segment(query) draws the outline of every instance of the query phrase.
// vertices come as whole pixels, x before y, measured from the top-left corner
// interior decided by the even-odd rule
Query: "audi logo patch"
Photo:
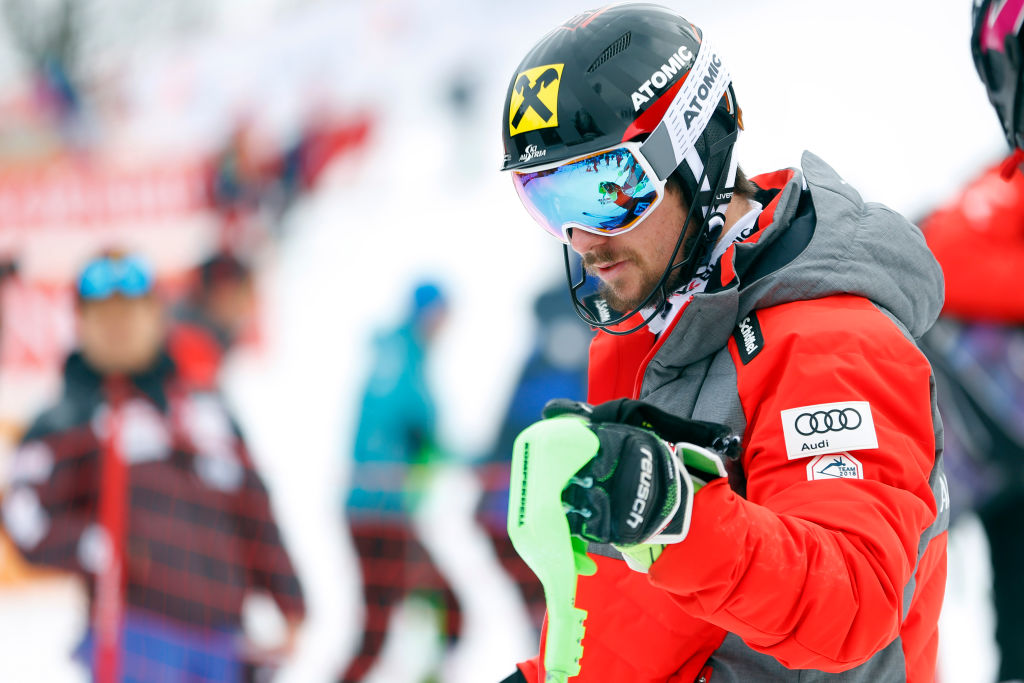
[[[852,408],[801,413],[795,421],[795,428],[800,435],[807,436],[847,430],[854,430],[861,426],[863,420],[859,412]]]
[[[872,418],[870,404],[861,400],[799,407],[780,411],[788,458],[793,459],[863,449],[878,448],[877,437]]]

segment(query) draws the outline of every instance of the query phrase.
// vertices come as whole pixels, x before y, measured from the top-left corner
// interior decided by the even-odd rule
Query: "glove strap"
[[[697,491],[712,480],[726,476],[726,470],[720,455],[708,449],[685,441],[667,445],[669,459],[674,471],[675,489],[678,493],[674,504],[664,522],[657,531],[645,540],[645,544],[661,544],[676,543],[684,540],[688,532],[692,514],[693,498]]]
[[[648,573],[650,566],[659,558],[666,545],[658,544],[639,544],[641,545],[623,546],[614,546],[620,553],[629,568],[640,573]]]
[[[673,487],[677,494],[672,507],[661,524],[654,533],[643,541],[644,544],[660,544],[675,543],[683,540],[688,532],[693,498],[695,492],[693,480],[688,474],[684,463],[678,454],[678,445],[666,444],[667,458],[672,467]]]

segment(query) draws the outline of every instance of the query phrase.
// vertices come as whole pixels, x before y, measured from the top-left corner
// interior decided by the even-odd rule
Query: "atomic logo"
[[[513,89],[510,101],[509,120],[510,135],[515,135],[539,129],[558,126],[557,112],[558,90],[564,64],[555,64],[536,67],[520,73],[513,82]]]

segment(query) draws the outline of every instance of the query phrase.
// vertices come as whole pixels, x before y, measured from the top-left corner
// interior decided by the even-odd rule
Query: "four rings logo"
[[[790,459],[839,453],[878,448],[878,440],[869,403],[865,401],[847,401],[843,402],[804,406],[781,411],[781,420],[787,455]]]
[[[816,411],[812,413],[803,413],[798,416],[794,425],[797,432],[803,436],[858,429],[863,423],[863,419],[858,411],[852,407],[843,409],[834,409],[826,411]]]

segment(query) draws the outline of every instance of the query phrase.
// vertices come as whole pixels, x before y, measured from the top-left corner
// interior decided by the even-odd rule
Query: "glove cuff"
[[[699,490],[702,486],[718,478],[727,476],[727,471],[721,455],[708,448],[685,442],[670,444],[670,448],[689,474],[699,480],[699,484],[694,491]]]
[[[695,491],[693,479],[688,473],[685,465],[677,453],[677,448],[670,444],[666,444],[667,460],[673,470],[672,475],[675,484],[668,489],[676,491],[674,504],[666,516],[665,521],[654,533],[643,541],[644,544],[661,544],[676,543],[682,541],[688,533],[693,499]]]

